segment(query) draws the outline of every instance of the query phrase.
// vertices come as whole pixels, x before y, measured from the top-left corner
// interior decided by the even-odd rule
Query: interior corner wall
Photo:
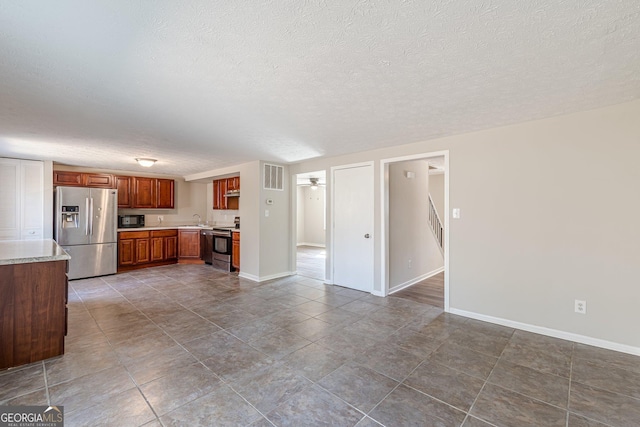
[[[640,172],[637,163],[640,156],[640,100],[608,107],[423,142],[304,162],[291,166],[291,173],[303,173],[363,161],[375,161],[375,226],[379,231],[383,214],[380,201],[380,160],[445,150],[449,151],[449,207],[461,209],[461,218],[449,220],[449,301],[451,309],[590,339],[640,353],[640,335],[632,325],[639,324],[640,278],[640,199],[637,194]],[[381,287],[381,240],[375,236],[374,290]],[[574,313],[574,299],[587,300],[587,315]],[[610,206],[615,206],[616,217],[607,216]]]
[[[203,172],[185,177],[187,181],[201,182],[206,188],[207,193],[204,197],[206,201],[207,211],[207,219],[212,220],[220,219],[214,215],[212,210],[213,200],[213,187],[212,180],[219,177],[240,175],[241,194],[238,210],[220,211],[229,216],[221,221],[233,222],[233,216],[240,214],[240,276],[256,281],[260,276],[260,205],[262,196],[261,191],[261,161],[255,161],[242,164]]]
[[[262,186],[261,183],[262,174],[260,169],[261,165],[259,161],[255,161],[237,166],[234,170],[238,171],[240,175],[240,182],[241,194],[239,202],[240,230],[240,275],[257,279],[260,275],[260,265],[261,249],[260,245],[261,235],[260,221],[261,191]]]
[[[284,174],[283,191],[263,189],[261,172],[259,176],[260,188],[259,209],[260,237],[259,241],[260,249],[259,276],[260,280],[283,276],[291,273],[292,269],[290,265],[290,215],[291,211],[290,202],[290,178],[288,166],[284,165]],[[267,199],[273,200],[273,204],[266,204]],[[263,167],[264,162],[260,162],[260,171]]]
[[[296,199],[297,206],[296,211],[296,216],[297,220],[296,225],[296,243],[299,245],[305,242],[305,194],[303,186],[297,186],[296,191],[297,194]]]

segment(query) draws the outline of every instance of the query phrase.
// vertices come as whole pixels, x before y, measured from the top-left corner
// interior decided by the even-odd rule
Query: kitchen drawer
[[[128,231],[124,232],[119,232],[117,236],[121,239],[130,239],[149,238],[150,236],[150,231]]]
[[[178,235],[178,230],[176,229],[171,229],[167,230],[157,230],[151,231],[151,237],[173,237]]]

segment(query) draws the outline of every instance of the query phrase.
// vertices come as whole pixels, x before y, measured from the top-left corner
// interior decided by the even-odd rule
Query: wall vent
[[[283,191],[284,175],[284,170],[283,166],[268,164],[264,164],[264,184],[263,188],[267,190],[276,190]]]

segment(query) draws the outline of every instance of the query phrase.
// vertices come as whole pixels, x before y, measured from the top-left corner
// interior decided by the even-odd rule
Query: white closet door
[[[0,240],[43,239],[44,215],[44,163],[40,161],[34,161],[0,158]]]
[[[368,292],[373,291],[374,259],[374,241],[373,237],[374,227],[374,177],[372,164],[353,167],[337,168],[333,170],[333,276],[333,284]]]
[[[0,158],[0,240],[15,240],[20,239],[20,212],[21,210],[19,202],[20,198],[20,161],[13,159],[4,159]]]
[[[21,210],[21,239],[43,239],[44,212],[44,166],[43,162],[37,161],[23,161],[21,165],[21,187],[22,191]]]

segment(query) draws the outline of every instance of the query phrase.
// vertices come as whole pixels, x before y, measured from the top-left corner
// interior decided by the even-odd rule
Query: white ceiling
[[[258,159],[285,163],[412,142],[603,106],[640,98],[640,4],[638,0],[597,1],[579,0],[409,1],[340,0],[276,1],[85,1],[7,0],[0,2],[0,156],[45,159],[81,166],[137,171],[134,157],[152,157],[159,160],[151,172],[186,175]]]

